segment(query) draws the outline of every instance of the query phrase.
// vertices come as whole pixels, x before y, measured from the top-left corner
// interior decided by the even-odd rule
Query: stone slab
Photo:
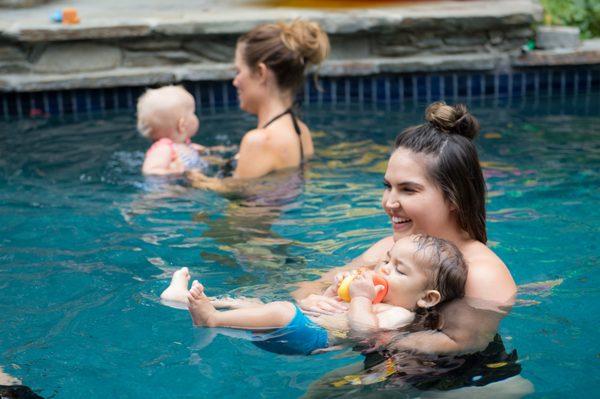
[[[467,26],[471,29],[489,29],[495,26],[527,24],[541,17],[541,8],[535,0],[455,1],[426,2],[407,5],[361,9],[334,10],[277,8],[260,7],[259,3],[242,2],[231,0],[214,1],[200,0],[172,0],[167,3],[157,0],[129,0],[124,2],[116,0],[97,0],[93,2],[81,2],[62,0],[21,13],[16,10],[10,10],[0,13],[0,36],[23,42],[77,40],[99,38],[142,37],[156,35],[242,34],[258,24],[296,18],[304,18],[319,21],[329,34],[346,34],[366,32],[376,32],[388,29],[421,29],[436,28],[443,24],[446,28],[460,30]],[[49,23],[49,17],[53,11],[62,6],[77,6],[82,20],[79,25],[67,26]]]
[[[577,50],[564,49],[552,50],[535,50],[515,57],[512,63],[514,67],[528,67],[551,66],[582,65],[600,65],[600,39],[585,40]]]
[[[117,47],[109,45],[94,43],[52,43],[43,50],[38,60],[33,64],[33,68],[36,72],[47,73],[61,73],[65,74],[110,69],[116,68],[120,65],[122,57],[121,50]]]
[[[229,63],[214,63],[212,64],[191,64],[179,66],[150,67],[146,68],[119,68],[113,70],[66,74],[6,74],[0,77],[0,91],[38,91],[83,88],[94,88],[164,84],[190,80],[232,80],[235,75],[235,67]],[[506,62],[507,56],[492,54],[462,54],[456,55],[421,57],[409,57],[393,59],[382,58],[363,60],[334,60],[326,62],[319,71],[321,76],[355,76],[385,73],[401,73],[447,71],[477,71],[494,70]]]
[[[579,38],[580,34],[579,28],[574,27],[552,26],[539,26],[536,31],[536,47],[540,49],[550,50],[553,49],[575,49],[580,46],[581,43]]]

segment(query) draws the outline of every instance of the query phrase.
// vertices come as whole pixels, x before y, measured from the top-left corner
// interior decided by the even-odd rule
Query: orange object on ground
[[[81,21],[75,8],[64,8],[62,11],[62,23],[65,24],[77,24]]]

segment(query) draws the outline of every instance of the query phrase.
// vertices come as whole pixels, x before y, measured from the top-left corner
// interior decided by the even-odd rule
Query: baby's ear
[[[436,305],[440,302],[441,298],[441,295],[439,291],[435,290],[426,290],[421,298],[417,302],[417,306],[423,308],[430,308]]]
[[[177,131],[180,135],[181,134],[185,132],[185,127],[186,121],[184,117],[180,117],[177,122]]]

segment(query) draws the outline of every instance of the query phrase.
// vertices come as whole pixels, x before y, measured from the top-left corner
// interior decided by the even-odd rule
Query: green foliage
[[[600,0],[540,0],[543,6],[546,14],[550,16],[551,24],[556,25],[561,25],[576,26],[580,28],[582,38],[600,37]]]

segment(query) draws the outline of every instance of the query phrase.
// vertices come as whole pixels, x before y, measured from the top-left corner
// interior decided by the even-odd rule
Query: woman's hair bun
[[[319,65],[328,55],[330,51],[330,46],[328,36],[322,29],[319,24],[315,22],[297,19],[288,23],[280,22],[277,24],[281,31],[281,40],[288,49],[299,54],[306,63],[310,63],[314,65]]]
[[[426,109],[425,118],[428,122],[440,131],[450,134],[456,134],[467,138],[471,140],[475,138],[481,128],[476,118],[471,115],[465,105],[461,104],[450,106],[443,102],[435,102]]]

